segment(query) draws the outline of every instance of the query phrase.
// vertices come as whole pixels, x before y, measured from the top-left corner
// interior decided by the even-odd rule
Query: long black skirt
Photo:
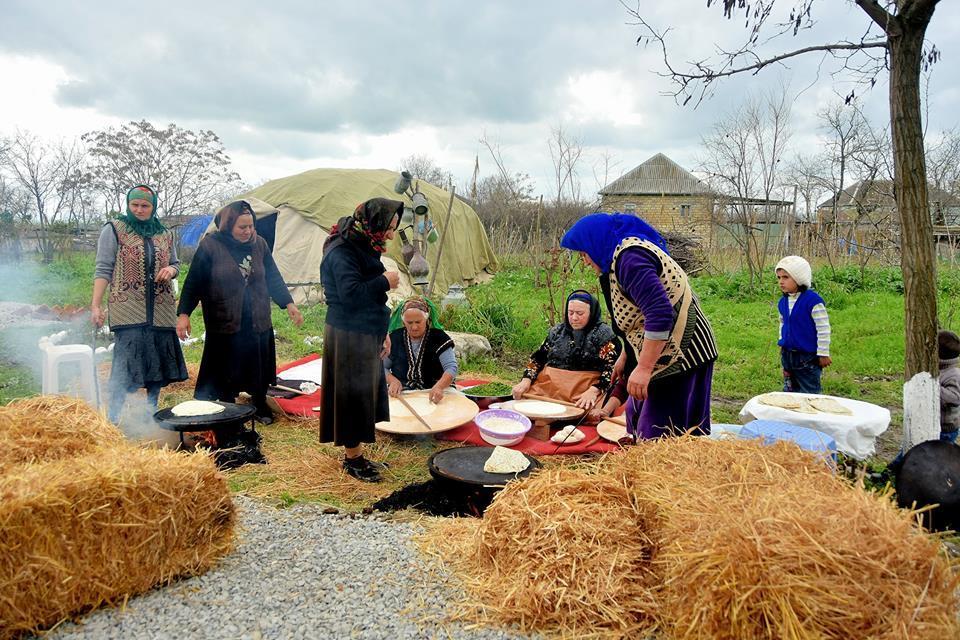
[[[389,420],[389,401],[380,353],[384,338],[372,335],[338,329],[329,325],[325,325],[320,420],[320,442],[332,442],[336,445],[350,448],[375,441],[375,422]]]
[[[217,333],[207,330],[201,362],[194,395],[197,399],[233,402],[241,391],[249,393],[257,404],[263,404],[268,386],[276,383],[276,352],[273,328],[257,333],[248,322],[243,322],[240,331],[232,334]]]
[[[151,385],[164,386],[171,383],[186,380],[188,375],[179,340],[174,329],[161,329],[152,327],[115,328],[115,343],[109,383],[111,390],[129,392]]]

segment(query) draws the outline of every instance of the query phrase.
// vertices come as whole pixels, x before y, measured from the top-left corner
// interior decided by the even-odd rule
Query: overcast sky
[[[816,111],[851,85],[838,85],[830,78],[831,62],[815,56],[757,76],[727,81],[700,108],[682,107],[661,94],[670,85],[654,73],[661,69],[659,51],[636,46],[637,27],[618,0],[393,1],[309,2],[246,0],[141,2],[0,0],[4,26],[0,38],[0,136],[21,128],[50,139],[141,119],[195,129],[211,129],[220,135],[241,176],[252,184],[317,167],[398,168],[402,157],[425,154],[466,183],[478,153],[482,176],[495,170],[479,139],[484,136],[500,145],[508,169],[534,175],[538,192],[551,195],[548,135],[559,124],[583,143],[585,162],[580,173],[585,193],[599,188],[592,166],[609,153],[617,163],[610,180],[659,151],[694,169],[702,135],[749,92],[786,83],[795,98],[793,116],[797,148],[816,148]],[[675,28],[669,37],[679,61],[708,55],[716,44],[732,44],[743,37],[742,20],[726,21],[717,7],[705,8],[706,0],[641,0],[644,13],[656,26]],[[929,80],[929,127],[937,131],[960,123],[960,6],[948,1],[939,4],[927,37],[943,52]],[[812,35],[786,41],[775,49],[859,36],[869,24],[861,10],[848,0],[823,0],[814,7],[820,23]],[[865,94],[867,109],[878,123],[887,115],[886,83]]]

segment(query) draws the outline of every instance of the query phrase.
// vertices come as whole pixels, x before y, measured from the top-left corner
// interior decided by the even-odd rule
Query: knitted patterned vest
[[[718,355],[711,327],[690,287],[686,274],[669,255],[651,242],[633,237],[624,239],[614,252],[610,274],[612,307],[615,321],[638,357],[643,345],[645,319],[643,313],[626,295],[617,281],[616,269],[619,256],[626,248],[641,247],[653,253],[661,263],[662,269],[659,277],[674,311],[675,324],[660,357],[654,365],[652,379],[658,379],[696,367],[716,359]]]
[[[146,244],[148,240],[134,233],[123,220],[115,220],[111,223],[118,242],[118,248],[108,300],[110,328],[125,328],[141,326],[150,326],[173,329],[176,325],[176,304],[170,282],[154,283],[156,272],[169,265],[173,237],[167,232],[150,237],[154,247],[153,267],[150,273],[146,273]]]

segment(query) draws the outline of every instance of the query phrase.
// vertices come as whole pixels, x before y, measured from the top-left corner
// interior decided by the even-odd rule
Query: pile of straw
[[[124,441],[123,434],[100,414],[79,399],[62,396],[39,396],[13,401],[5,406],[0,406],[0,474],[6,473],[15,465],[30,462],[58,460],[92,452],[98,447],[118,444]]]
[[[687,437],[648,442],[600,462],[592,475],[547,471],[511,486],[496,498],[482,524],[447,523],[428,533],[424,542],[438,549],[480,605],[465,610],[470,618],[520,625],[521,629],[574,637],[590,637],[605,623],[604,635],[630,637],[656,632],[663,638],[958,638],[959,579],[934,538],[917,526],[913,514],[897,509],[887,496],[871,494],[836,477],[822,461],[786,442],[767,448],[750,441],[714,441]],[[566,491],[566,483],[585,492],[582,499]],[[592,536],[566,523],[590,524]],[[594,592],[603,588],[608,601]]]
[[[201,573],[232,548],[235,513],[226,482],[207,456],[201,453],[189,455],[119,446],[101,449],[82,457],[16,466],[0,476],[0,638],[47,627],[67,617],[107,603],[113,603],[185,575]]]

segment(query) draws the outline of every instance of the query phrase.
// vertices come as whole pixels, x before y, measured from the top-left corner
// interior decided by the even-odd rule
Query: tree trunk
[[[895,194],[901,225],[901,261],[904,284],[905,310],[905,377],[908,381],[917,373],[928,372],[935,378],[940,374],[936,343],[937,325],[936,267],[933,243],[932,221],[929,214],[919,87],[919,81],[923,39],[930,15],[912,21],[900,20],[900,33],[889,36],[890,74],[890,104],[894,160]]]

